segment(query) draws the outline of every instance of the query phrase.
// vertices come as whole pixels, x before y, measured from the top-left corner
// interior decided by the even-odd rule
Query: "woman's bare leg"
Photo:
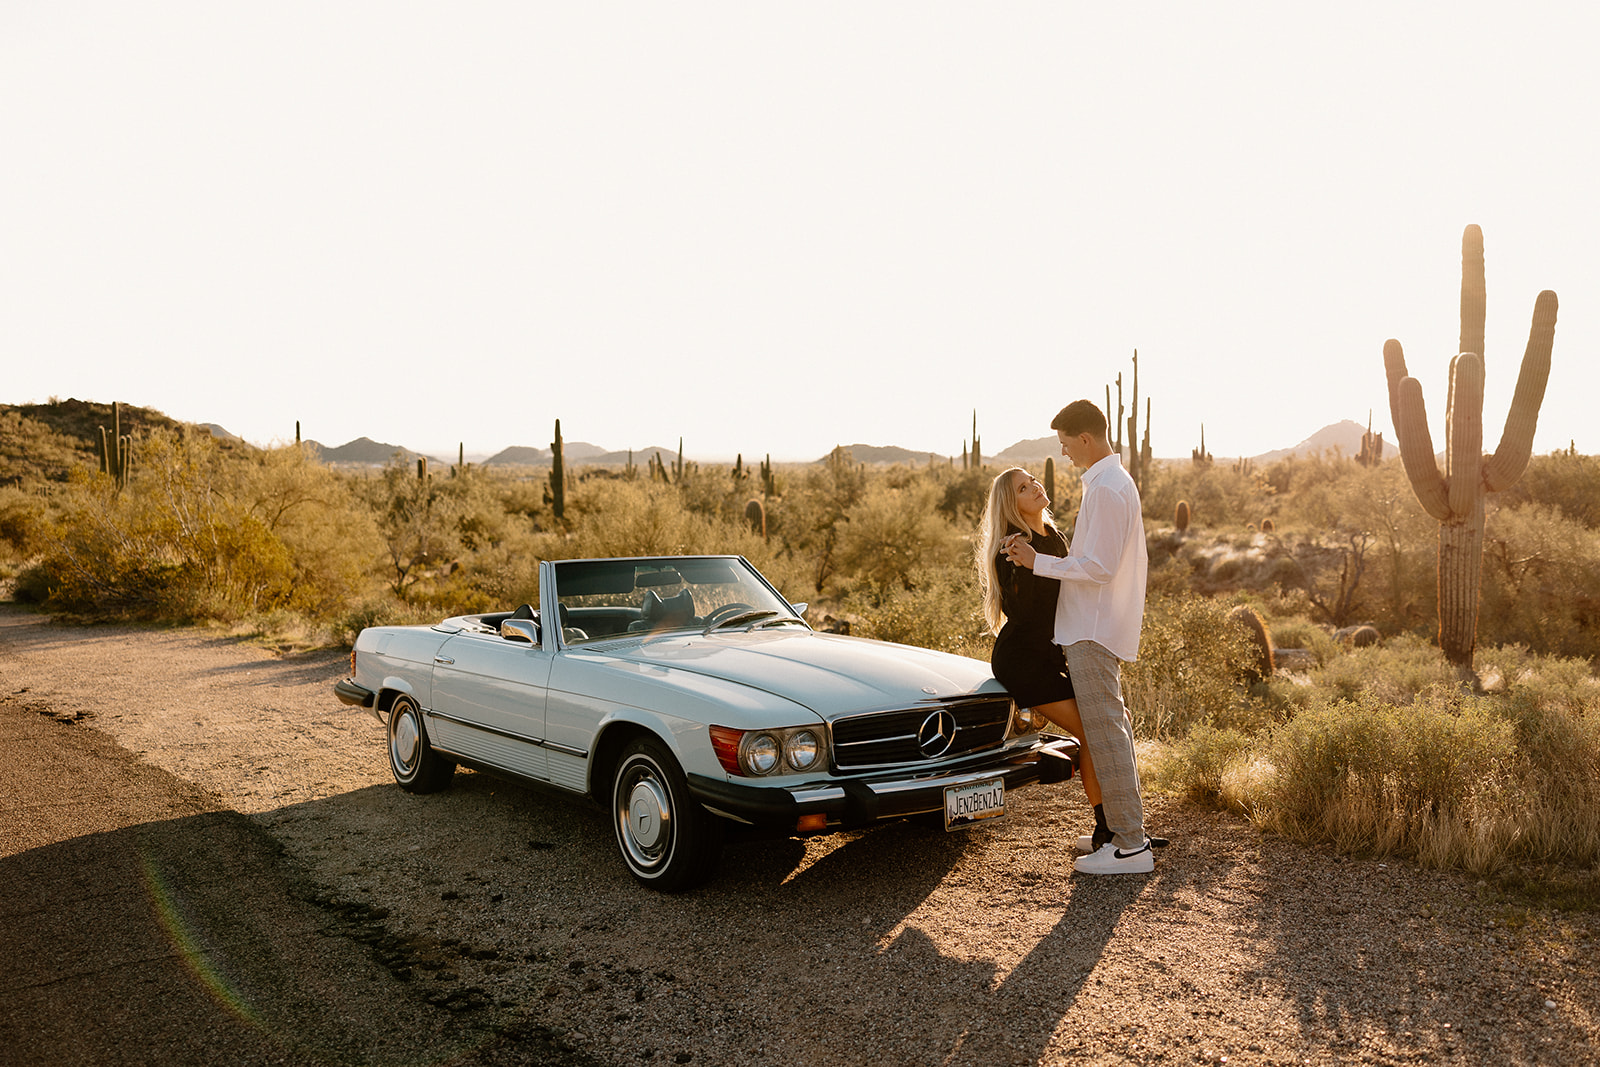
[[[1099,805],[1101,801],[1101,792],[1084,735],[1083,727],[1075,698],[1036,706],[1032,710],[1066,731],[1079,740],[1079,771],[1084,789],[1091,806]]]

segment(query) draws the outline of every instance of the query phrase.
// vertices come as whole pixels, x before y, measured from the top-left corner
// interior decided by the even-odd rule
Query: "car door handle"
[[[456,662],[453,658],[436,654],[433,661],[437,664],[448,665],[452,665]]]

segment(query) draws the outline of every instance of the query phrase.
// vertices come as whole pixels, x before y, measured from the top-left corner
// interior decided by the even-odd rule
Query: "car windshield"
[[[684,557],[563,562],[556,564],[556,590],[565,642],[575,644],[627,634],[690,630],[714,632],[800,624],[794,612],[742,557]]]

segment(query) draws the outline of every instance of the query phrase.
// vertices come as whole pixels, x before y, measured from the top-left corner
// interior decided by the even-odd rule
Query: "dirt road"
[[[61,627],[0,606],[0,732],[14,758],[0,789],[0,945],[11,963],[0,982],[0,1061],[24,1063],[684,1063],[717,1064],[1483,1063],[1593,1063],[1600,1040],[1600,983],[1592,921],[1551,915],[1524,922],[1484,904],[1473,880],[1393,862],[1344,858],[1258,835],[1237,819],[1154,802],[1152,820],[1175,839],[1152,875],[1101,880],[1072,875],[1070,842],[1084,822],[1076,783],[1018,793],[1002,825],[948,836],[902,825],[811,841],[746,844],[730,849],[718,879],[691,893],[669,898],[638,889],[625,874],[598,810],[484,775],[462,773],[448,793],[412,798],[389,783],[376,722],[331,697],[345,660],[331,653],[282,658],[205,631]]]

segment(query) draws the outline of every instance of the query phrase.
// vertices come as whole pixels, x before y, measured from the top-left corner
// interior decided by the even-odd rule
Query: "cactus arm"
[[[1401,381],[1409,377],[1402,346],[1398,340],[1390,339],[1384,343],[1383,352],[1392,426],[1398,439],[1401,423],[1399,401]],[[1202,450],[1203,448],[1203,428],[1202,430]]]
[[[1476,498],[1482,494],[1482,417],[1484,374],[1482,358],[1473,352],[1462,352],[1452,359],[1450,373],[1450,403],[1446,413],[1447,430],[1445,479],[1447,484],[1448,506],[1453,515],[1459,517],[1471,514]]]
[[[1538,415],[1548,380],[1558,302],[1555,292],[1546,290],[1540,293],[1536,301],[1530,333],[1517,384],[1500,442],[1493,456],[1484,465],[1484,484],[1489,491],[1502,491],[1519,481],[1530,458]]]
[[[1437,468],[1420,384],[1415,378],[1405,377],[1398,384],[1396,390],[1398,415],[1396,422],[1396,433],[1405,469],[1419,501],[1430,516],[1442,522],[1448,522],[1451,518],[1445,483]]]
[[[1486,290],[1482,228],[1474,224],[1465,228],[1462,241],[1462,276],[1460,310],[1460,337],[1457,351],[1474,353],[1483,359],[1486,312]]]

